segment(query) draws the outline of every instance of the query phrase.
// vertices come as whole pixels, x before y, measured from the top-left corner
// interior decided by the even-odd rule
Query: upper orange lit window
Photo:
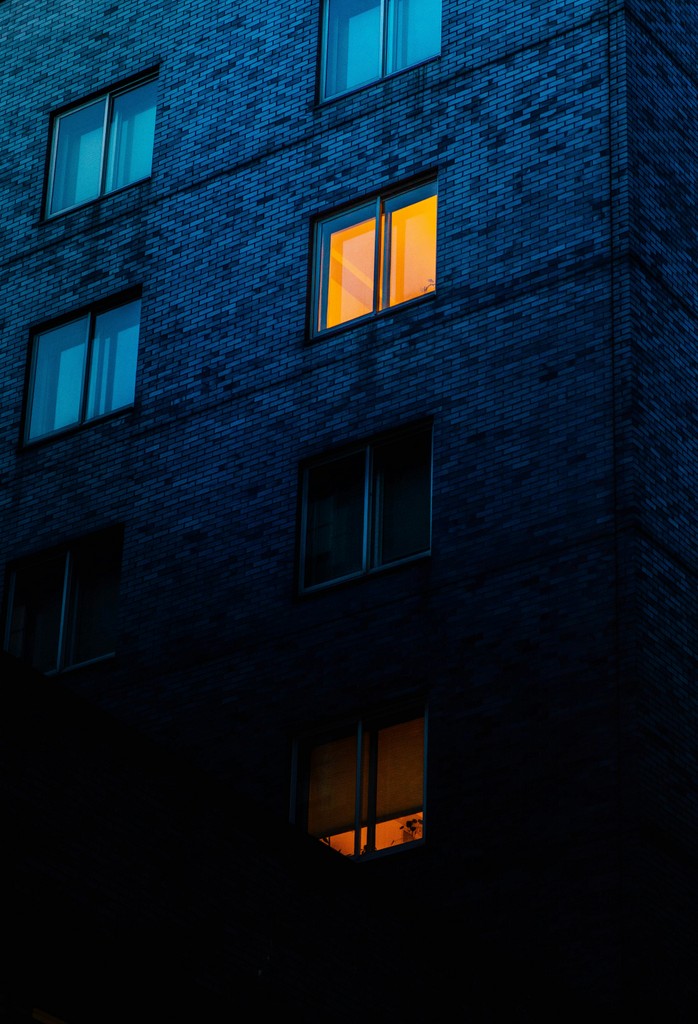
[[[376,199],[324,220],[317,224],[314,331],[318,333],[380,310],[418,298],[434,290],[436,279],[436,242],[437,196],[436,182],[432,181],[397,195]]]
[[[379,722],[361,722],[350,734],[315,745],[310,751],[307,766],[306,823],[309,833],[340,853],[352,857],[403,846],[424,837],[424,749],[425,719],[418,717],[407,721]]]

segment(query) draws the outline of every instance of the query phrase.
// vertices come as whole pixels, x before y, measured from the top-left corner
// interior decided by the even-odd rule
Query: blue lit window
[[[441,0],[325,0],[323,30],[322,99],[353,90],[437,55],[441,46]]]
[[[92,100],[56,116],[53,122],[51,156],[46,213],[47,217],[72,209],[148,177],[151,173],[156,109],[156,79],[149,79]]]
[[[104,416],[132,405],[134,400],[141,300],[134,299],[123,304],[97,307],[80,316],[37,333],[33,339],[25,432],[25,442],[32,442]]]

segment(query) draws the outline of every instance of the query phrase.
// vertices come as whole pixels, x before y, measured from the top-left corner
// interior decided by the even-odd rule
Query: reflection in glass
[[[116,95],[113,101],[110,123],[105,191],[110,192],[149,176],[151,172],[155,122],[156,82],[152,81],[134,89]]]
[[[335,326],[371,312],[374,307],[375,217],[332,232],[329,241],[329,275],[327,299],[326,327]]]
[[[324,95],[329,96],[355,89],[380,77],[381,71],[381,0],[328,0],[327,10]]]
[[[102,147],[103,143],[105,114],[107,99],[103,98],[64,115],[58,118],[54,130],[56,134],[52,179],[52,187],[49,214],[85,203],[97,198],[100,192]]]
[[[94,338],[92,344],[89,385],[86,418],[90,419],[132,404],[134,399],[140,311],[140,300],[112,309],[96,317]]]
[[[84,317],[38,335],[35,343],[34,362],[28,434],[30,440],[79,423],[87,345],[89,317]]]
[[[387,0],[388,7],[387,30],[387,58],[386,73],[390,74],[419,63],[439,53],[441,46],[441,0]]]
[[[308,471],[306,504],[307,508],[304,585],[308,587],[362,571],[363,566],[364,528],[365,454],[361,452],[317,466]]]

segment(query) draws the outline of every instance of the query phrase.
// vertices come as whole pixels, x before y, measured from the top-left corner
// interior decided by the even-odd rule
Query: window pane
[[[387,304],[391,306],[407,301],[427,293],[435,288],[436,268],[436,222],[437,202],[436,195],[429,195],[407,205],[392,206],[396,201],[386,204],[386,230],[388,234],[386,241],[389,248],[389,300]],[[435,186],[427,186],[430,191]]]
[[[380,849],[421,838],[423,824],[424,720],[422,718],[381,729],[378,735],[376,814],[376,848]]]
[[[106,99],[102,99],[57,118],[54,129],[57,134],[52,179],[51,197],[49,209],[50,214],[93,200],[99,196],[101,175],[105,109]]]
[[[321,271],[319,328],[326,329],[374,311],[375,227],[375,217],[351,222],[351,214],[321,225]]]
[[[78,548],[72,561],[70,642],[66,657],[66,665],[78,664],[111,653],[115,650],[116,643],[120,548],[111,538],[101,537]]]
[[[332,837],[339,838],[342,833],[351,832],[351,851],[352,855],[356,808],[356,775],[357,737],[353,735],[317,746],[311,752],[310,765],[308,816],[308,830],[312,835],[325,839]]]
[[[58,668],[59,643],[65,572],[65,555],[46,559],[40,564],[30,562],[16,570],[7,649],[13,655],[26,661],[41,672],[54,671]]]
[[[374,566],[386,564],[429,549],[430,545],[431,473],[431,435],[427,432],[421,432],[375,447],[373,475],[374,481],[373,507],[374,511]]]
[[[30,404],[28,439],[34,439],[79,422],[84,375],[89,318],[85,317],[38,335],[36,340],[34,354],[33,380]]]
[[[327,16],[325,57],[326,63],[324,96],[327,97],[359,87],[380,77],[381,73],[381,21],[380,0],[327,0],[328,8]]]
[[[105,191],[110,192],[148,176],[151,172],[156,108],[156,82],[154,81],[115,96],[113,102],[109,130],[109,142]]]
[[[387,73],[391,73],[418,63],[439,53],[441,46],[441,0],[388,0],[388,50]]]
[[[112,309],[97,317],[91,355],[90,376],[86,417],[92,418],[132,404],[134,399],[140,312],[140,300]]]
[[[307,481],[306,537],[304,585],[308,587],[361,571],[363,566],[365,470],[365,452],[327,463],[309,470]]]

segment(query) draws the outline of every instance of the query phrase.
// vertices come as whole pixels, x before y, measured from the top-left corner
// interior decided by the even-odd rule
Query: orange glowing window
[[[405,192],[371,201],[321,221],[317,226],[316,261],[315,333],[320,332],[370,314],[420,297],[434,290],[436,279],[436,229],[437,199],[436,182],[432,181]]]
[[[424,838],[424,809],[425,721],[423,716],[395,722],[362,722],[349,734],[320,743],[310,749],[307,768],[306,819],[308,832],[342,854],[353,857],[402,846]]]

